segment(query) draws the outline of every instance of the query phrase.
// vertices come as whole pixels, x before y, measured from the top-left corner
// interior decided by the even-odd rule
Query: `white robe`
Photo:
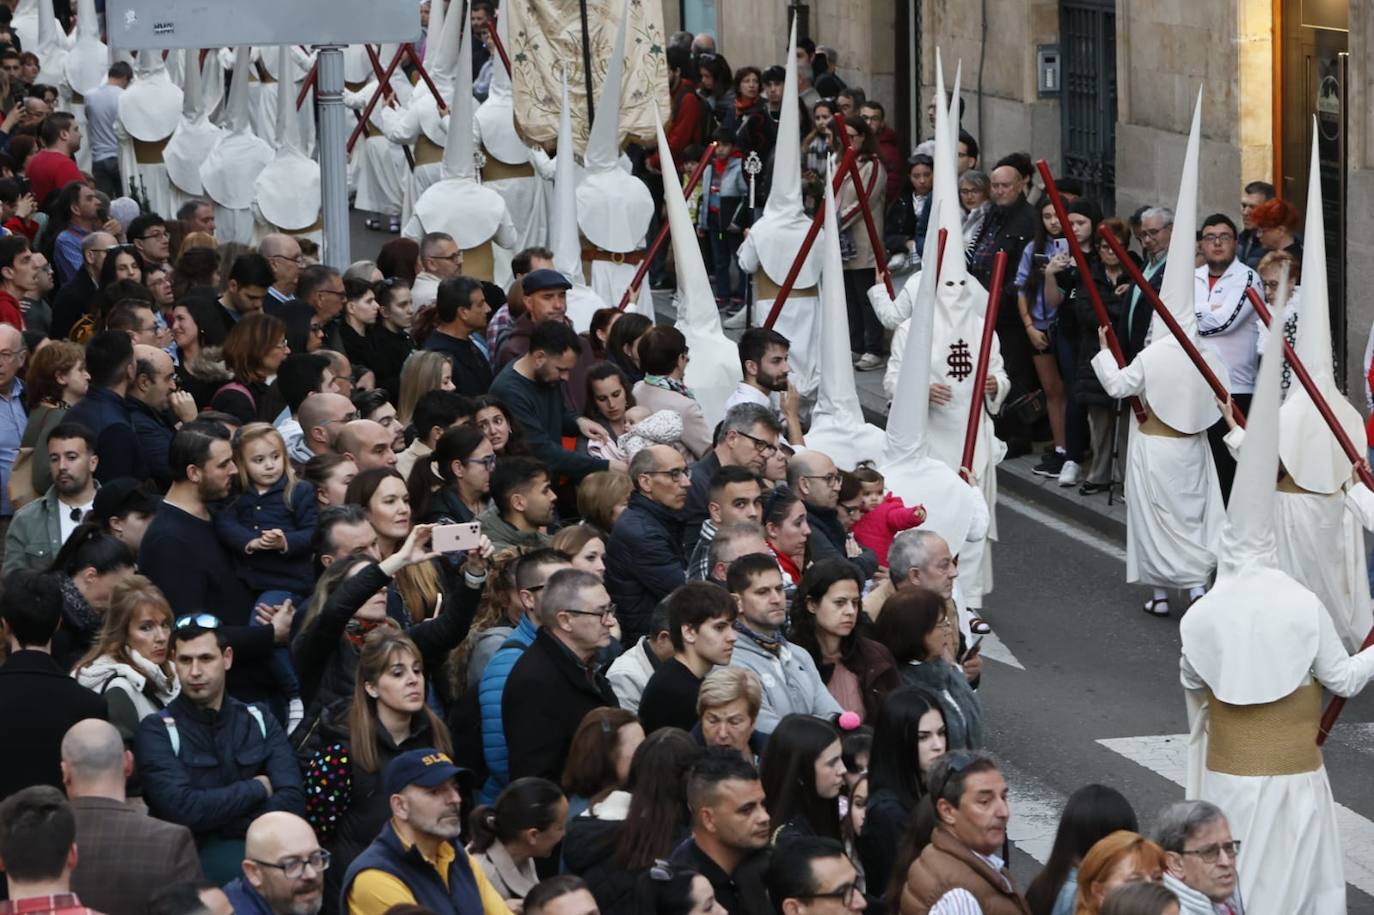
[[[1246,902],[1246,915],[1340,915],[1347,911],[1342,851],[1330,786],[1324,765],[1311,772],[1277,776],[1238,776],[1205,769],[1209,713],[1204,682],[1185,653],[1181,662],[1181,680],[1187,692],[1191,734],[1188,797],[1207,800],[1225,811],[1233,836],[1243,837],[1244,846],[1238,858],[1240,895]],[[1319,615],[1319,637],[1311,675],[1300,686],[1315,680],[1337,695],[1350,696],[1362,689],[1374,675],[1374,649],[1351,657],[1339,639],[1328,613]]]
[[[789,340],[790,346],[788,357],[791,381],[803,398],[809,400],[815,397],[819,384],[819,356],[821,327],[819,295],[798,296],[794,290],[788,297],[773,328]],[[743,272],[751,275],[763,268],[752,236],[745,236],[737,254],[737,262]],[[751,326],[762,326],[772,308],[773,299],[753,301]],[[832,328],[832,332],[848,334],[847,328]]]
[[[950,375],[951,343],[962,340],[968,344],[967,357],[976,367],[982,329],[947,327],[936,310],[930,381],[951,386],[954,396],[950,404],[930,404],[926,436],[929,454],[959,473],[971,399],[971,374],[961,383]],[[991,411],[998,411],[1010,391],[1010,383],[1005,371],[998,339],[994,334],[988,375],[997,382],[997,391],[981,414],[972,468],[992,516],[987,541],[997,541],[996,511],[997,487],[996,468],[1006,454],[1006,446],[995,434]],[[968,607],[981,610],[983,596],[993,589],[991,543],[986,543],[974,562],[961,555],[961,577]],[[911,320],[907,317],[894,331],[883,385],[889,399],[894,395]],[[899,300],[906,293],[904,289],[898,293]]]
[[[1367,570],[1367,558],[1363,530],[1374,526],[1374,497],[1361,483],[1355,483],[1349,490],[1329,494],[1277,491],[1275,503],[1275,527],[1277,534],[1277,553],[1280,569],[1313,592],[1327,609],[1339,636],[1348,649],[1357,651],[1374,624]],[[1245,431],[1237,427],[1224,439],[1233,456],[1237,456]]]
[[[354,205],[357,210],[396,217],[400,216],[410,177],[410,171],[403,147],[382,136],[361,137],[361,142],[354,150],[356,192]]]
[[[1132,418],[1127,453],[1124,489],[1127,503],[1127,581],[1162,588],[1205,587],[1216,566],[1215,548],[1225,516],[1215,467],[1205,432],[1179,437],[1142,434]],[[1139,360],[1119,369],[1110,352],[1101,351],[1091,363],[1107,395],[1119,399],[1145,394],[1145,371]]]
[[[166,165],[162,162],[147,164],[137,162],[133,141],[120,122],[116,119],[115,132],[119,142],[119,152],[118,159],[121,177],[126,193],[130,185],[136,186],[154,212],[168,219],[172,218],[185,198],[177,193],[169,177]]]

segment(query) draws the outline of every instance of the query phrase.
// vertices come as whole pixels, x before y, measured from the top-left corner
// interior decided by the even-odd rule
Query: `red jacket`
[[[22,331],[25,327],[23,313],[18,301],[12,294],[0,288],[0,323],[8,324]]]
[[[43,150],[30,157],[26,164],[25,171],[31,182],[33,195],[40,206],[44,204],[48,195],[74,181],[82,181],[86,180],[71,156],[54,150]]]
[[[886,200],[891,201],[896,200],[907,177],[907,171],[895,129],[890,126],[884,126],[877,136],[878,156],[886,171]]]
[[[920,525],[927,515],[923,506],[909,508],[904,505],[903,500],[889,492],[880,504],[867,513],[853,526],[852,533],[855,539],[860,545],[873,550],[881,566],[886,567],[888,563],[888,552],[896,534]]]
[[[683,165],[684,153],[692,146],[703,146],[707,139],[705,135],[706,116],[700,99],[695,92],[695,83],[683,77],[673,91],[671,117],[665,128],[665,134],[675,165],[680,169]],[[658,153],[654,152],[646,159],[653,169],[661,169]]]

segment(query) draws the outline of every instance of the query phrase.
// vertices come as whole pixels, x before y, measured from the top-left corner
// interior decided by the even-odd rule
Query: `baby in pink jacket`
[[[860,482],[861,515],[852,527],[851,533],[859,544],[874,551],[881,567],[888,566],[888,552],[897,533],[919,526],[925,521],[927,513],[923,505],[907,508],[901,498],[891,493],[885,493],[884,477],[870,465],[859,465],[852,474]]]

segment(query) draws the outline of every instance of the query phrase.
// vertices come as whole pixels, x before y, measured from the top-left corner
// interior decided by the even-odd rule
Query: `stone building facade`
[[[1305,202],[1312,115],[1329,139],[1323,146],[1323,178],[1332,280],[1332,327],[1347,388],[1363,408],[1366,342],[1374,319],[1374,297],[1357,294],[1374,283],[1374,97],[1374,0],[861,0],[806,0],[810,36],[837,49],[842,76],[888,104],[890,122],[912,143],[929,134],[924,111],[933,88],[935,48],[941,48],[948,82],[961,61],[965,127],[979,138],[985,164],[1018,149],[1048,160],[1057,174],[1090,171],[1111,188],[1103,194],[1124,215],[1142,204],[1173,201],[1194,98],[1200,87],[1204,93],[1200,196],[1202,213],[1225,212],[1238,220],[1240,191],[1247,181],[1269,180],[1302,211]],[[709,7],[721,51],[735,65],[780,63],[785,52],[788,0],[664,0],[668,30]],[[1040,65],[1046,53],[1059,64],[1059,85],[1044,91]],[[1094,105],[1110,119],[1107,125],[1089,123]],[[1109,149],[1092,161],[1091,149]]]

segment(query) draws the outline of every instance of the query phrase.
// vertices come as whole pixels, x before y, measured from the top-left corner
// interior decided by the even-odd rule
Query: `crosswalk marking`
[[[1019,670],[1025,670],[1025,668],[1006,645],[999,639],[995,633],[990,633],[982,637],[981,654],[984,658],[996,661]]]
[[[1186,783],[1188,734],[1103,739],[1096,742],[1181,786]],[[1347,883],[1370,895],[1374,895],[1374,822],[1341,804],[1336,803],[1336,818],[1343,851],[1344,872]],[[1374,744],[1374,725],[1351,726],[1352,735],[1358,740],[1369,740]],[[1343,734],[1341,742],[1349,742]]]
[[[1000,768],[1008,784],[1011,812],[1006,836],[1019,849],[1043,865],[1048,861],[1067,797],[1005,761],[1001,760]]]
[[[1126,559],[1126,549],[1109,539],[1088,529],[1070,522],[1057,515],[1039,508],[1027,501],[1003,491],[998,494],[997,504],[999,508],[1005,508],[1059,533],[1075,541],[1091,547],[1124,563]]]

